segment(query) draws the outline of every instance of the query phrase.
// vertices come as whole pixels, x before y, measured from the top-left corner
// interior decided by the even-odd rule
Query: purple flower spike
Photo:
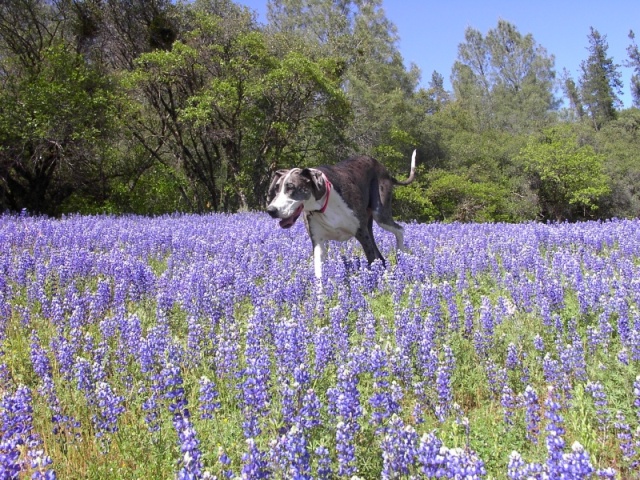
[[[110,434],[117,432],[118,430],[117,422],[119,417],[125,410],[123,404],[124,398],[115,394],[109,384],[105,382],[98,382],[95,394],[98,412],[93,417],[93,422],[96,428],[96,436],[102,440],[102,447],[105,452],[109,449]]]
[[[540,415],[541,407],[537,393],[531,386],[527,386],[523,395],[523,401],[525,409],[525,418],[527,429],[526,435],[528,440],[534,444],[538,444],[538,438],[540,431]]]
[[[242,459],[243,463],[242,470],[242,480],[257,480],[266,478],[270,478],[270,471],[269,471],[265,453],[260,451],[255,444],[254,439],[248,439],[247,442],[248,448],[248,452],[243,455]]]
[[[387,479],[399,478],[404,475],[408,475],[414,463],[418,447],[418,436],[412,426],[405,426],[401,418],[393,414],[381,444],[383,463],[382,478]]]
[[[202,413],[200,415],[201,419],[212,419],[214,414],[221,406],[220,402],[217,402],[218,394],[215,383],[206,377],[202,377],[199,382],[200,386],[200,393],[199,400],[200,404],[199,409]]]
[[[55,471],[49,467],[52,463],[51,459],[42,449],[42,440],[38,434],[33,431],[33,414],[31,390],[24,386],[19,386],[13,395],[8,393],[0,399],[0,478],[14,479],[20,477],[20,473],[30,471],[33,478],[41,478],[56,479]],[[23,458],[22,453],[27,448],[27,458]]]

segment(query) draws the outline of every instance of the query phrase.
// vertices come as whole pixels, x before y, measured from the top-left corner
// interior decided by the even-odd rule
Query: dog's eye
[[[286,183],[285,185],[285,189],[288,191],[290,191],[294,189],[294,184],[290,183]]]

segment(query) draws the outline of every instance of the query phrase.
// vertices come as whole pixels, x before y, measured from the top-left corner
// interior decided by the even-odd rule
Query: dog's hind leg
[[[360,227],[356,233],[355,238],[361,243],[369,264],[374,263],[372,262],[379,258],[386,267],[386,263],[384,257],[382,256],[375,243],[372,233],[372,223],[373,219],[369,217],[367,228]]]
[[[394,234],[396,238],[396,249],[399,251],[404,251],[404,231],[403,227],[395,222],[392,216],[391,210],[392,190],[392,184],[388,181],[383,181],[379,182],[375,182],[371,191],[371,197],[370,199],[373,218],[380,227]]]
[[[381,218],[374,214],[374,217],[379,226],[385,230],[393,233],[396,239],[396,249],[399,251],[406,251],[404,243],[404,228],[393,220],[392,218]]]
[[[376,258],[380,259],[386,267],[386,263],[384,258],[379,250],[375,241],[375,238],[373,232],[373,217],[374,216],[370,215],[368,221],[368,231],[376,254]]]

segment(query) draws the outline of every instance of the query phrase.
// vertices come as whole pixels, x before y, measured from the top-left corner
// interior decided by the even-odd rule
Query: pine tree
[[[608,44],[606,40],[606,35],[602,35],[591,26],[589,37],[589,56],[580,66],[582,73],[579,83],[582,102],[586,112],[592,122],[595,129],[599,130],[603,124],[616,118],[616,109],[621,107],[622,103],[619,97],[623,84],[621,77],[621,73],[617,70],[619,66],[615,64],[612,58],[607,56]]]
[[[554,68],[554,57],[547,54],[546,50],[535,41],[531,34],[522,35],[513,24],[500,19],[496,28],[491,30],[484,36],[477,30],[469,27],[465,33],[465,42],[458,47],[458,61],[454,64],[452,76],[456,99],[467,110],[473,113],[482,128],[497,128],[517,132],[529,132],[547,124],[550,120],[549,112],[557,108],[557,101],[554,96],[555,73]]]
[[[631,77],[631,91],[633,102],[633,106],[640,109],[640,50],[635,41],[635,35],[633,31],[629,31],[629,37],[632,43],[627,49],[629,59],[625,64],[625,66],[633,68],[634,72]]]

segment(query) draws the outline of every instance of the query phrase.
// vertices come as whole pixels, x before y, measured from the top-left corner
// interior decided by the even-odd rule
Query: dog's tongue
[[[303,205],[301,204],[296,210],[293,215],[285,219],[282,219],[279,223],[280,227],[286,229],[292,227],[301,213],[303,209]]]

